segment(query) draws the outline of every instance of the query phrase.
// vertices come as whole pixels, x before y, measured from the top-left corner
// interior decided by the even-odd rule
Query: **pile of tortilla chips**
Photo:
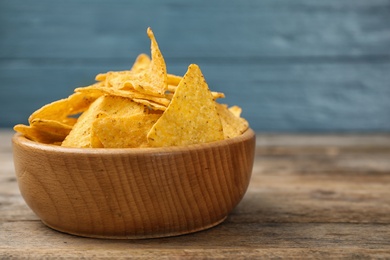
[[[225,94],[210,91],[199,67],[192,63],[183,77],[167,73],[166,65],[152,31],[149,27],[147,33],[151,41],[151,57],[145,54],[139,54],[131,70],[121,71],[112,71],[95,76],[97,83],[86,87],[76,88],[74,93],[67,98],[59,100],[44,106],[33,113],[29,118],[29,125],[16,125],[14,129],[30,139],[39,142],[51,144],[56,144],[67,147],[98,148],[129,148],[179,146],[210,142],[238,136],[247,130],[249,124],[245,119],[240,117],[241,108],[234,106],[229,108],[216,102],[216,98],[223,98]]]

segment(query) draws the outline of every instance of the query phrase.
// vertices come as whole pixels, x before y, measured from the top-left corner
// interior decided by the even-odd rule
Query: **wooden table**
[[[25,204],[19,192],[14,174],[10,141],[12,131],[2,130],[0,134],[0,259],[9,257],[54,258],[60,257],[91,258],[113,257],[118,258],[132,257],[139,258],[244,258],[262,257],[267,258],[311,258],[390,258],[390,134],[350,135],[257,135],[256,157],[250,186],[243,200],[231,214],[225,222],[211,229],[193,234],[161,239],[135,240],[109,240],[82,238],[58,232],[44,226],[29,208]]]

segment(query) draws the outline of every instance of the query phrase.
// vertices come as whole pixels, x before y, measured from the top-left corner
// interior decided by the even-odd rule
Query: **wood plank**
[[[90,58],[103,57],[107,58],[132,56],[148,50],[148,40],[145,33],[146,27],[151,26],[154,30],[166,57],[190,58],[197,57],[249,57],[354,56],[374,56],[378,58],[389,57],[388,47],[390,42],[388,25],[390,21],[388,13],[389,2],[384,0],[352,0],[315,2],[308,0],[290,1],[286,0],[246,1],[209,1],[205,0],[183,3],[177,0],[163,1],[131,1],[115,0],[110,2],[85,0],[81,1],[73,0],[61,2],[45,0],[36,1],[33,6],[24,0],[2,2],[0,10],[1,26],[3,36],[0,42],[0,58],[29,58]]]
[[[251,127],[258,131],[382,131],[390,130],[390,88],[383,82],[390,82],[390,63],[355,63],[292,64],[276,63],[264,64],[252,63],[220,64],[216,62],[199,64],[212,90],[225,92],[226,98],[219,101],[232,105],[235,104],[243,107],[243,116],[249,120]],[[37,65],[22,63],[10,67],[5,63],[0,63],[0,80],[2,84],[0,90],[0,127],[10,127],[18,123],[26,123],[29,115],[42,105],[67,96],[71,93],[75,87],[91,84],[96,74],[110,70],[122,70],[130,67],[133,61],[129,59],[126,63],[119,63],[112,66],[108,64],[77,64],[65,66],[61,64],[47,64]],[[183,62],[177,63],[168,63],[168,70],[182,76],[190,62]]]
[[[124,258],[128,257],[169,259],[174,258],[260,258],[390,258],[390,170],[390,134],[316,135],[290,134],[286,135],[266,134],[258,134],[256,156],[252,179],[247,193],[242,201],[223,223],[211,229],[189,235],[158,239],[132,240],[111,240],[83,238],[60,233],[44,226],[24,202],[18,191],[13,169],[10,139],[13,131],[0,129],[0,258],[21,258],[28,257],[34,259],[62,257],[77,258]]]
[[[117,0],[109,1],[73,0],[61,2],[45,0],[35,1],[33,6],[25,0],[0,2],[0,120],[0,127],[10,127],[17,123],[25,123],[29,114],[43,104],[67,96],[74,87],[89,84],[97,72],[128,68],[138,53],[149,51],[149,42],[145,32],[147,26],[152,26],[169,67],[171,73],[183,74],[190,63],[199,63],[211,87],[227,94],[226,103],[241,105],[253,128],[258,131],[390,131],[390,89],[385,82],[390,82],[389,69],[390,29],[386,26],[390,21],[388,0],[334,0],[321,2],[306,0],[289,1],[285,0],[209,1],[203,0],[186,3],[177,0],[161,1],[131,1]]]
[[[50,249],[46,250],[41,250],[37,249],[32,251],[20,249],[16,249],[11,252],[0,253],[0,256],[7,258],[20,258],[39,259],[45,258],[50,259],[54,256],[62,256],[68,258],[107,258],[126,259],[130,258],[135,259],[170,259],[174,258],[187,259],[197,258],[202,259],[224,259],[228,258],[243,259],[251,259],[260,258],[264,259],[285,258],[294,259],[313,258],[317,259],[332,258],[359,259],[386,259],[388,256],[388,249],[364,249],[350,247],[331,250],[324,248],[312,248],[308,249],[294,248],[284,249],[286,248],[249,248],[232,248],[226,249],[214,248],[210,249],[208,248],[202,249],[198,248],[194,249],[151,249],[147,248],[127,250],[125,254],[122,250],[79,250],[75,251]]]
[[[40,222],[24,222],[18,223],[10,222],[2,227],[7,233],[8,240],[0,239],[0,257],[20,257],[28,255],[33,258],[52,257],[59,255],[63,257],[147,257],[190,257],[239,256],[243,257],[260,256],[286,257],[296,256],[300,253],[307,256],[326,256],[331,257],[350,256],[388,256],[390,247],[386,240],[390,235],[388,225],[356,224],[347,225],[341,224],[271,224],[267,223],[257,224],[222,224],[214,228],[188,236],[143,240],[100,240],[76,237],[60,233],[47,228]],[[15,244],[23,238],[24,244]]]

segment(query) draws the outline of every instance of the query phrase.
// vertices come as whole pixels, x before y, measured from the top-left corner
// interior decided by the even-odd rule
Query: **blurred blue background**
[[[27,123],[28,116],[42,105],[69,96],[74,88],[91,84],[96,74],[107,71],[129,69],[137,55],[142,52],[149,53],[150,43],[145,31],[148,26],[152,27],[167,64],[169,73],[183,75],[189,64],[195,63],[200,66],[211,89],[224,92],[227,97],[222,102],[243,107],[244,115],[256,131],[271,132],[357,132],[390,131],[390,1],[384,0],[260,0],[205,0],[189,1],[169,0],[165,1],[89,0],[35,0],[0,0],[0,127],[10,127],[18,123]]]

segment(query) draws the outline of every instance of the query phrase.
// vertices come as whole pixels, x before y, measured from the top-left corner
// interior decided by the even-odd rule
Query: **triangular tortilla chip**
[[[71,147],[91,147],[91,128],[93,123],[96,119],[101,118],[108,116],[112,116],[123,117],[130,116],[134,114],[144,113],[148,110],[145,106],[132,101],[131,99],[120,97],[106,95],[108,96],[102,96],[98,99],[90,106],[88,110],[83,113],[79,118],[77,122],[69,134],[65,139],[62,144],[62,146]]]
[[[142,100],[148,100],[161,105],[164,107],[163,110],[169,105],[170,101],[171,100],[166,97],[162,97],[152,96],[147,94],[141,93],[133,89],[119,89],[105,86],[99,82],[92,85],[84,87],[77,88],[76,87],[75,92],[79,92],[87,94],[91,94],[102,95],[106,94],[114,96],[124,97],[132,99],[133,101]]]
[[[140,54],[139,54],[131,69],[131,72],[135,74],[138,73],[142,72],[149,68],[150,64],[151,64],[151,60],[149,56],[146,54],[142,53]]]
[[[63,135],[63,139],[68,135],[72,128],[70,125],[59,122],[55,120],[39,119],[34,119],[31,123],[30,125],[37,128],[41,129],[43,131],[53,133],[59,136]],[[77,118],[76,120],[74,117],[75,122],[73,123],[76,123]]]
[[[100,82],[104,82],[104,86],[109,87],[114,87],[119,89],[124,87],[123,82],[127,80],[125,79],[131,79],[135,77],[133,76],[142,72],[148,68],[151,62],[151,61],[150,57],[146,54],[143,53],[139,54],[134,63],[131,69],[132,70],[118,71],[110,71],[105,73],[101,73],[97,75],[96,74],[95,80]]]
[[[136,114],[128,117],[106,117],[95,120],[92,127],[92,131],[94,138],[94,142],[93,147],[115,148],[119,147],[124,148],[133,148],[148,147],[147,134],[151,128],[156,122],[161,115],[162,114]],[[96,142],[96,137],[100,141]]]
[[[238,136],[245,132],[248,128],[248,122],[244,119],[234,114],[228,109],[227,105],[225,105],[217,104],[217,110],[220,116],[223,127],[224,136],[226,139]],[[238,107],[232,110],[237,111]]]
[[[168,72],[167,77],[167,81],[168,85],[177,86],[180,82],[183,79],[181,78],[183,77],[172,74],[169,74]]]
[[[80,113],[84,111],[89,107],[91,103],[97,99],[100,95],[93,93],[89,93],[88,95],[81,93],[74,93],[67,98],[55,101],[40,108],[30,115],[29,119],[29,123],[36,119],[40,119],[53,120],[57,121],[61,123],[67,124],[72,126],[74,123],[74,118],[68,116],[74,115]]]
[[[167,80],[167,71],[165,62],[162,54],[159,48],[151,28],[147,28],[147,33],[151,41],[151,61],[147,69],[144,70],[132,80],[128,81],[128,84],[131,84],[133,88],[141,92],[146,93],[151,95],[164,96],[166,90],[168,85]]]
[[[150,131],[148,135],[149,144],[154,147],[189,145],[199,143],[205,143],[224,139],[222,125],[216,108],[216,104],[200,69],[197,65],[193,64],[189,66],[188,70],[179,84],[172,98],[171,102],[163,114]]]
[[[233,106],[228,108],[230,112],[231,112],[237,117],[241,117],[242,109],[241,107],[235,105]]]
[[[22,134],[27,138],[34,141],[49,144],[53,144],[58,142],[60,143],[64,140],[65,136],[61,133],[46,131],[46,129],[39,128],[35,126],[29,126],[21,124],[19,124],[14,126],[14,130]]]

